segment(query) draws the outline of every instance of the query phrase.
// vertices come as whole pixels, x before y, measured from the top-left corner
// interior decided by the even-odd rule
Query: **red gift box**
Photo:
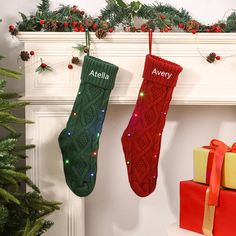
[[[207,185],[196,183],[192,181],[181,181],[180,184],[180,227],[189,230],[202,234],[203,234],[203,227],[205,206],[206,194],[208,187]],[[214,236],[236,236],[236,191],[223,189],[220,192],[218,205],[215,209],[213,233]]]

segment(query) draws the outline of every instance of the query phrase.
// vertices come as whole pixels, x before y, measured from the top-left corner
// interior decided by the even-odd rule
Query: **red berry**
[[[9,31],[13,31],[15,29],[14,25],[9,25]]]
[[[194,34],[198,33],[197,32],[196,28],[195,30],[194,28],[191,32]]]
[[[207,29],[204,31],[209,32],[210,32],[210,29]]]
[[[34,51],[30,51],[30,55],[33,56],[35,55],[35,52]]]
[[[220,60],[222,58],[220,56],[216,56],[215,58],[216,60]]]
[[[75,27],[79,24],[77,23],[79,22],[75,21],[73,22],[72,23],[72,27]]]
[[[47,64],[45,63],[41,63],[42,70],[43,68],[44,70],[47,66]]]
[[[184,24],[180,23],[179,23],[178,27],[180,28],[184,28]]]
[[[210,26],[212,27],[210,28],[215,29],[216,26],[214,24]]]
[[[92,27],[95,31],[98,27],[96,23],[95,22],[92,26]]]
[[[168,32],[169,30],[168,26],[167,28],[166,26],[164,29],[164,32]]]
[[[42,25],[46,24],[45,23],[45,20],[41,20],[38,22]]]
[[[68,69],[72,70],[73,69],[73,65],[72,64],[68,64]]]
[[[163,32],[163,29],[160,29],[160,32]]]
[[[109,28],[108,31],[110,33],[114,32],[113,31],[113,28]]]
[[[85,32],[85,28],[83,27],[81,27],[80,30],[81,32]]]
[[[79,32],[79,28],[78,27],[74,27],[74,32]]]
[[[69,23],[68,22],[64,22],[64,27],[68,27],[69,25]]]
[[[220,26],[217,26],[214,31],[217,32],[222,32],[222,30]]]
[[[160,15],[161,20],[162,19],[165,19],[165,15]]]
[[[84,11],[80,11],[80,15],[82,16],[86,13]]]
[[[171,31],[172,29],[172,27],[168,27],[168,30]]]

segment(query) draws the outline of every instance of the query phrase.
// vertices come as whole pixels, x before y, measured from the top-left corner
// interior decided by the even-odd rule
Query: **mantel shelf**
[[[196,44],[196,42],[200,44],[204,44],[208,43],[213,44],[236,44],[236,33],[200,33],[196,34],[188,33],[153,33],[154,38],[154,42],[162,44]],[[56,41],[59,42],[72,42],[81,41],[85,40],[85,33],[69,32],[20,32],[17,36],[18,39],[23,42],[39,42],[37,41],[52,42]],[[95,35],[95,33],[91,33],[91,40],[95,43],[102,43],[100,44],[109,43],[125,43],[129,44],[138,43],[142,43],[146,44],[148,35],[147,33],[139,32],[135,33],[123,32],[115,32],[107,35],[105,39],[98,39]]]
[[[159,56],[182,65],[183,69],[173,95],[172,105],[236,105],[236,57],[232,56],[236,53],[236,33],[201,33],[194,35],[190,33],[154,33],[153,53]],[[81,67],[75,66],[73,70],[68,70],[67,66],[72,56],[80,53],[73,48],[78,43],[84,43],[85,39],[84,33],[77,33],[71,32],[67,33],[43,32],[20,32],[17,37],[24,45],[24,49],[29,51],[34,49],[35,55],[25,65],[25,75],[26,81],[25,98],[33,103],[72,104],[76,95],[79,86]],[[116,33],[108,34],[106,38],[101,40],[97,39],[94,33],[91,33],[91,54],[119,66],[119,70],[115,87],[111,94],[110,101],[111,104],[134,104],[136,100],[142,80],[142,75],[145,56],[148,51],[148,33],[134,33],[118,32]],[[54,68],[54,73],[38,74],[34,71],[39,65],[41,57],[50,65]],[[206,58],[212,51],[221,56],[221,60],[211,64],[206,61]]]
[[[19,99],[24,101],[28,101],[33,105],[73,105],[74,101],[75,101],[75,97],[66,97],[68,98],[57,97],[51,98],[53,97],[28,97],[24,96]],[[225,106],[236,105],[236,101],[224,101],[215,99],[206,101],[207,100],[202,100],[198,99],[194,100],[187,100],[183,98],[182,100],[172,100],[170,104],[173,105],[220,105]],[[123,97],[125,98],[119,97],[117,98],[113,97],[109,102],[109,104],[118,105],[132,105],[136,104],[137,97]]]

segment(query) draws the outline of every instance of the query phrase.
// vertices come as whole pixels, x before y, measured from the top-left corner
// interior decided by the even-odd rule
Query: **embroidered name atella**
[[[99,73],[96,71],[92,70],[89,74],[89,77],[91,75],[95,77],[107,80],[109,79],[109,75],[104,72],[100,73]]]
[[[166,78],[167,80],[171,78],[172,74],[172,73],[167,72],[163,71],[159,71],[156,67],[154,70],[153,68],[152,75],[156,75],[161,76]]]

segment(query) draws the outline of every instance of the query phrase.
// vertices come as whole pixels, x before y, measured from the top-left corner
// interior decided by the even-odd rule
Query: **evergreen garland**
[[[13,36],[17,35],[19,31],[28,31],[33,32],[37,31],[50,32],[84,32],[87,30],[91,32],[95,32],[102,29],[107,32],[113,31],[110,24],[99,18],[93,18],[88,15],[83,11],[76,6],[60,5],[58,9],[53,11],[50,10],[50,5],[49,0],[41,0],[41,3],[37,7],[36,12],[27,17],[24,13],[20,13],[22,20],[16,23],[16,26],[12,25],[9,26],[9,31]]]
[[[164,4],[157,2],[152,3],[154,4],[142,4],[139,10],[131,13],[130,9],[117,2],[117,0],[106,0],[107,4],[105,8],[101,10],[101,14],[104,19],[110,21],[113,26],[117,26],[121,25],[125,28],[126,25],[133,27],[131,31],[146,31],[151,29],[163,32],[163,31],[167,32],[172,30],[174,27],[176,31],[177,30],[185,31],[194,33],[199,32],[236,32],[236,13],[234,12],[225,20],[219,21],[212,25],[205,25],[198,22],[192,18],[189,12],[182,8],[179,10],[168,4]],[[133,20],[135,16],[146,21],[141,27],[136,27]],[[131,15],[132,13],[132,17],[127,17]]]
[[[128,4],[122,0],[106,0],[107,4],[105,8],[101,10],[101,16],[94,18],[91,17],[76,6],[60,5],[59,9],[50,12],[50,0],[41,0],[41,3],[37,7],[37,11],[29,16],[22,13],[20,13],[23,21],[17,22],[16,26],[10,25],[9,30],[12,35],[17,35],[18,31],[36,31],[59,32],[83,32],[87,29],[88,31],[95,32],[98,38],[104,38],[100,35],[106,35],[107,32],[113,32],[114,27],[121,26],[126,31],[141,31],[145,32],[151,29],[158,31],[164,32],[172,31],[173,28],[176,31],[183,31],[195,33],[198,32],[236,32],[236,13],[234,12],[225,19],[217,21],[214,25],[204,25],[193,19],[189,12],[182,8],[179,10],[168,4],[163,4],[155,1],[153,4],[143,4],[139,1],[132,1]],[[145,23],[141,27],[136,25],[134,19],[136,17],[143,19]]]

